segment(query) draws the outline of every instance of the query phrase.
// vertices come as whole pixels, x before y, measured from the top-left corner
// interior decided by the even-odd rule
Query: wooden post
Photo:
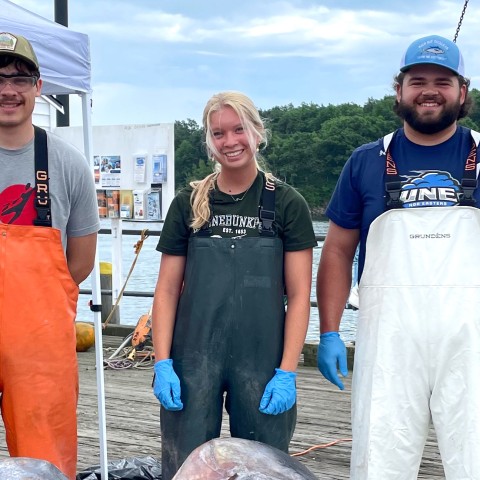
[[[109,262],[100,262],[100,285],[102,291],[107,290],[112,291],[112,264]],[[113,306],[112,295],[102,294],[101,297],[102,308],[101,317],[103,323],[109,316]],[[109,324],[120,324],[120,307],[117,308],[109,322]]]

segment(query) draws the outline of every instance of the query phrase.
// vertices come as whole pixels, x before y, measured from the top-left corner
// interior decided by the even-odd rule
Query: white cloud
[[[185,120],[190,117],[200,123],[201,115],[206,100],[215,92],[194,88],[180,88],[172,87],[160,90],[154,87],[144,88],[140,93],[137,87],[124,83],[103,83],[95,86],[92,98],[92,124],[97,125],[170,123],[176,120]],[[82,122],[80,101],[70,102],[71,116],[71,124],[80,126]]]
[[[331,0],[243,0],[240,4],[216,0],[201,3],[196,0],[93,0],[69,1],[70,26],[89,35],[92,54],[92,82],[94,90],[94,121],[102,124],[134,121],[144,123],[200,117],[203,105],[211,94],[220,90],[231,89],[243,90],[264,108],[291,103],[311,102],[327,104],[347,102],[364,103],[369,97],[378,98],[391,93],[391,80],[397,69],[402,53],[411,41],[421,36],[434,33],[453,38],[463,4],[450,0],[433,0],[427,3],[409,0],[396,4],[379,0],[366,0],[359,2],[338,2]],[[472,78],[472,87],[480,88],[480,50],[477,45],[480,28],[480,7],[470,1],[457,42],[464,53],[467,73]],[[49,18],[53,17],[53,1],[14,0],[18,4]]]

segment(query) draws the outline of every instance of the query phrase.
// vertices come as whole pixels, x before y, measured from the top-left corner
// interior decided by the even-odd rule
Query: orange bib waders
[[[60,231],[52,228],[0,224],[0,379],[1,411],[5,426],[8,449],[11,456],[22,456],[48,460],[62,470],[70,479],[74,479],[76,474],[77,451],[76,408],[78,396],[78,376],[75,332],[74,325],[78,293],[78,287],[70,275],[61,242]]]

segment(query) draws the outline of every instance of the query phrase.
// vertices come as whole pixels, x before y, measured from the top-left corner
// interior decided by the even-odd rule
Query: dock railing
[[[99,235],[112,235],[112,258],[117,262],[122,262],[121,241],[122,235],[139,236],[142,230],[129,228],[125,229],[121,228],[121,224],[111,222],[113,228],[100,228]],[[114,284],[120,292],[122,279],[107,278],[101,274],[102,316],[102,322],[106,319],[112,310],[112,306],[117,299],[113,296]],[[103,333],[107,335],[126,336],[136,327],[133,325],[123,325],[113,317],[108,326]],[[317,343],[311,342],[306,342],[302,351],[303,359],[302,363],[306,366],[316,366],[317,347]],[[126,288],[121,295],[126,297],[153,298],[155,292],[151,291],[128,290]],[[353,369],[354,353],[354,345],[347,345],[348,365],[349,369]],[[161,229],[148,229],[148,235],[154,237],[159,237],[161,233]],[[78,292],[83,295],[92,295],[92,290],[87,288],[83,288]],[[110,276],[121,275],[121,270],[113,268]],[[325,239],[325,235],[316,235],[317,242],[323,242]],[[313,309],[317,307],[317,301],[311,300],[310,305]],[[106,284],[110,288],[103,288]],[[352,307],[345,305],[347,309]]]
[[[105,297],[112,297],[109,305],[105,305],[107,311],[106,316],[110,313],[112,303],[116,301],[115,290],[120,291],[122,283],[122,278],[121,271],[117,266],[122,264],[121,236],[126,235],[139,236],[142,230],[134,229],[124,229],[116,225],[111,228],[102,228],[98,231],[100,235],[112,235],[112,259],[115,266],[112,271],[112,277],[109,283],[105,279],[101,279],[101,294]],[[126,297],[132,297],[153,298],[154,292],[150,291],[126,290],[121,294]],[[160,236],[162,230],[154,230],[148,229],[148,236]],[[87,288],[80,288],[79,293],[83,295],[88,295],[92,294],[92,290]],[[324,241],[325,235],[316,235],[316,241]],[[311,301],[311,307],[317,307],[317,301]],[[109,288],[104,288],[105,283],[112,286]],[[105,314],[102,307],[102,320]],[[120,237],[120,242],[116,241]]]

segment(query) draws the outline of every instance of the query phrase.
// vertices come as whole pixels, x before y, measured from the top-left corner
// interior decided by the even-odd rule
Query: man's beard
[[[420,116],[415,109],[415,107],[405,104],[401,99],[398,103],[396,111],[397,115],[401,118],[413,129],[423,134],[435,134],[444,130],[452,125],[458,118],[459,113],[461,109],[461,105],[459,101],[446,108],[441,116],[436,120],[428,116]]]

